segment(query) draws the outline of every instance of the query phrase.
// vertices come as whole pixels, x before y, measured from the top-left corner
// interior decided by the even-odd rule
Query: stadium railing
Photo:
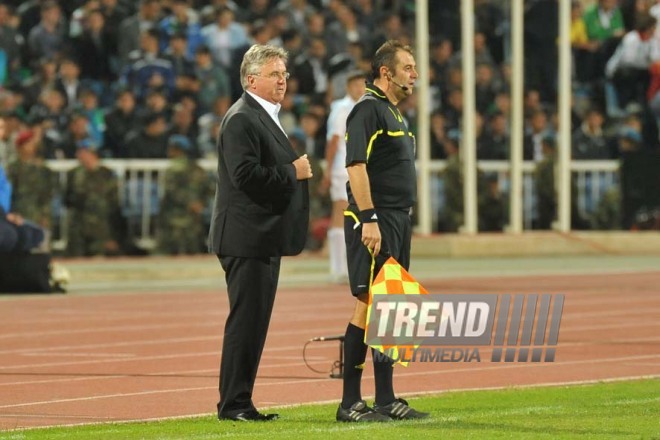
[[[159,203],[163,196],[165,172],[170,161],[164,159],[133,159],[127,160],[107,159],[102,161],[103,165],[113,170],[118,177],[119,187],[119,199],[128,230],[136,246],[146,250],[152,250],[156,244],[156,220],[159,210]],[[605,192],[619,184],[619,161],[573,161],[571,165],[572,173],[577,186],[577,203],[580,213],[586,217],[594,211]],[[66,248],[68,229],[67,210],[63,203],[62,195],[67,182],[67,172],[77,165],[77,160],[47,160],[47,165],[57,176],[60,190],[53,200],[53,237],[52,246],[54,250],[62,250]],[[524,223],[525,229],[531,229],[536,216],[536,195],[533,176],[535,163],[526,161],[523,165],[523,195]],[[445,189],[441,174],[446,165],[445,161],[435,160],[431,162],[430,171],[433,177],[431,180],[433,224],[437,224],[437,219],[444,207]],[[480,170],[490,175],[495,175],[502,193],[506,195],[509,190],[509,161],[479,161],[477,165]],[[213,178],[217,162],[211,159],[203,159],[198,162],[209,174],[209,179]],[[207,209],[207,215],[210,210],[210,205]]]

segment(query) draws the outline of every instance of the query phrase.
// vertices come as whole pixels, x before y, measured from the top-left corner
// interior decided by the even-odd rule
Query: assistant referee
[[[412,229],[410,213],[416,199],[415,141],[396,105],[412,93],[415,81],[418,75],[412,49],[394,39],[383,44],[374,55],[371,75],[374,83],[367,84],[365,93],[348,116],[346,140],[346,162],[349,178],[347,185],[349,205],[345,213],[345,231],[349,277],[351,292],[357,299],[354,312],[346,331],[344,347],[345,364],[342,401],[336,413],[337,421],[354,422],[387,421],[394,419],[412,419],[429,417],[427,413],[417,411],[410,407],[405,400],[396,398],[393,389],[393,366],[391,361],[374,360],[374,369],[376,393],[374,407],[369,407],[361,396],[360,386],[367,350],[364,340],[369,289],[375,275],[391,255],[405,268],[409,267]]]

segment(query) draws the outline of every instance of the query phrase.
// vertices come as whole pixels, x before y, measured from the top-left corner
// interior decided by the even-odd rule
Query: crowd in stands
[[[332,102],[345,96],[346,75],[354,69],[370,70],[370,57],[378,46],[392,37],[414,45],[414,0],[1,0],[0,5],[0,111],[8,129],[0,142],[0,165],[7,169],[13,162],[79,158],[81,150],[103,158],[166,159],[173,139],[187,158],[216,158],[215,143],[219,123],[227,109],[242,94],[239,71],[242,56],[253,43],[282,45],[290,53],[288,90],[280,112],[281,124],[299,150],[318,162],[324,157],[326,122]],[[660,33],[654,25],[660,14],[660,2],[645,0],[574,1],[570,40],[574,51],[573,159],[619,159],[625,150],[657,149],[660,112]],[[460,25],[460,0],[433,1],[429,13],[431,40],[429,77],[432,89],[432,158],[458,163],[462,117],[475,117],[478,126],[477,153],[478,160],[507,160],[509,156],[510,80],[509,2],[502,0],[475,0],[475,51],[477,115],[463,115]],[[530,0],[525,2],[525,159],[539,163],[553,159],[556,128],[558,0]],[[506,219],[506,204],[495,181],[485,174],[481,183],[484,230],[500,230]],[[461,225],[462,197],[449,195],[457,206],[448,206],[438,229],[450,231]],[[414,96],[400,107],[414,133],[416,129],[416,106]],[[33,146],[33,158],[23,159],[26,142]],[[320,203],[316,217],[327,215],[328,204]]]

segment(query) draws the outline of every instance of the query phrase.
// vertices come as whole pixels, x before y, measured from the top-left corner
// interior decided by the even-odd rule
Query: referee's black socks
[[[395,400],[393,389],[393,361],[375,356],[375,349],[372,349],[375,383],[375,397],[376,405],[381,406],[385,406],[391,403]]]
[[[343,394],[341,406],[347,409],[356,402],[362,399],[361,394],[361,380],[368,346],[364,344],[364,338],[365,330],[349,323],[346,330],[344,345],[344,361],[343,384]]]

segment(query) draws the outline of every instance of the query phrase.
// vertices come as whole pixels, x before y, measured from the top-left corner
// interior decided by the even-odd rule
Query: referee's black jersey
[[[365,93],[350,113],[347,119],[346,144],[346,166],[356,163],[365,163],[370,184],[372,200],[376,208],[411,208],[416,200],[415,143],[414,135],[409,131],[398,108],[390,103],[385,94],[373,84],[368,84]],[[356,205],[349,182],[347,188],[349,203]]]

